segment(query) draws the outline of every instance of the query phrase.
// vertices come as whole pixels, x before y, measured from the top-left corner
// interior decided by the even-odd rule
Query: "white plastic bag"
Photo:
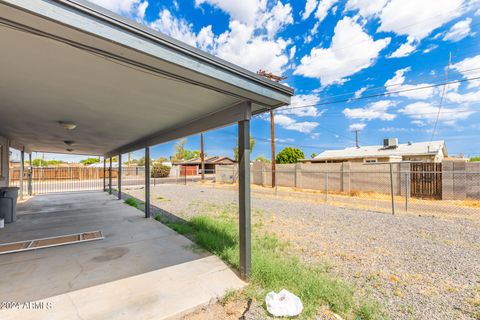
[[[272,291],[273,292],[268,293],[265,300],[268,312],[273,315],[277,317],[291,317],[299,315],[303,309],[303,305],[299,297],[284,289],[282,289],[278,294]]]

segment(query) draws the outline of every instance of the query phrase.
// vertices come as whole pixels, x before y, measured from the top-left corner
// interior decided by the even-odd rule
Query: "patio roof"
[[[0,134],[11,140],[13,146],[19,146],[27,152],[36,151],[66,153],[65,141],[74,141],[72,153],[109,156],[127,152],[248,119],[251,113],[258,113],[290,103],[292,89],[274,82],[161,34],[144,26],[121,17],[88,2],[77,0],[0,0],[0,37],[6,45],[2,47],[0,94],[2,98],[0,114]],[[71,122],[78,126],[73,130],[65,130],[58,121]]]

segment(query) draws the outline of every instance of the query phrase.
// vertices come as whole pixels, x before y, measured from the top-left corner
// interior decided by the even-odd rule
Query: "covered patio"
[[[224,293],[228,286],[237,287],[242,284],[224,264],[214,257],[187,249],[192,243],[150,219],[150,147],[180,138],[232,124],[238,124],[239,174],[239,193],[240,277],[247,280],[250,270],[250,116],[291,103],[292,89],[262,77],[82,0],[0,0],[0,38],[3,44],[0,65],[0,187],[9,186],[9,148],[15,148],[21,151],[20,197],[29,192],[23,173],[25,157],[34,152],[45,152],[103,156],[105,171],[111,171],[113,156],[121,163],[123,154],[137,150],[145,150],[145,220],[139,211],[121,203],[122,175],[118,173],[117,190],[112,189],[112,178],[105,180],[102,192],[38,196],[19,206],[19,220],[0,230],[0,242],[11,242],[101,229],[106,239],[26,252],[0,255],[0,298],[4,301],[57,301],[54,307],[26,315],[28,319],[34,318],[65,319],[107,319],[111,318],[160,319],[176,315]],[[17,318],[14,309],[1,311],[0,318]]]
[[[206,252],[200,251],[187,239],[154,220],[144,218],[139,211],[102,192],[83,192],[38,196],[20,204],[18,220],[0,233],[0,243],[47,237],[101,229],[106,239],[101,240],[10,254],[0,255],[0,301],[13,304],[0,310],[0,319],[161,319],[180,315],[221,296],[228,290],[241,288],[245,283],[218,258]],[[22,304],[35,301],[30,307]]]

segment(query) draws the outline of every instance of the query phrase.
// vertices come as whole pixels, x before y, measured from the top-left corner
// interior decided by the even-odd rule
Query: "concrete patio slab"
[[[101,229],[106,239],[96,241],[49,248],[0,256],[0,302],[14,302],[9,308],[0,310],[0,319],[163,319],[177,317],[223,295],[227,290],[241,288],[244,284],[231,269],[216,257],[194,248],[193,243],[154,220],[143,219],[143,213],[99,191],[38,196],[18,206],[18,221],[0,231],[0,242],[10,242]],[[35,308],[23,309],[21,303],[36,301]]]

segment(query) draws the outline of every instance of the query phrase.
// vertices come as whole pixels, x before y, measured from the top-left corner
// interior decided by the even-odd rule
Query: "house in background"
[[[201,159],[202,158],[198,157],[193,159],[175,162],[173,163],[173,167],[178,169],[181,175],[189,175],[197,175],[201,173]],[[236,163],[236,161],[228,157],[224,156],[210,156],[204,158],[205,164],[205,174],[215,174],[215,165],[232,165]]]
[[[400,162],[404,161],[411,162],[441,162],[448,154],[444,140],[428,142],[410,142],[403,144],[399,144],[396,138],[391,139],[384,139],[384,144],[382,145],[354,147],[337,150],[327,150],[312,159],[302,161],[312,163],[328,163],[351,162],[375,163],[396,162]]]

